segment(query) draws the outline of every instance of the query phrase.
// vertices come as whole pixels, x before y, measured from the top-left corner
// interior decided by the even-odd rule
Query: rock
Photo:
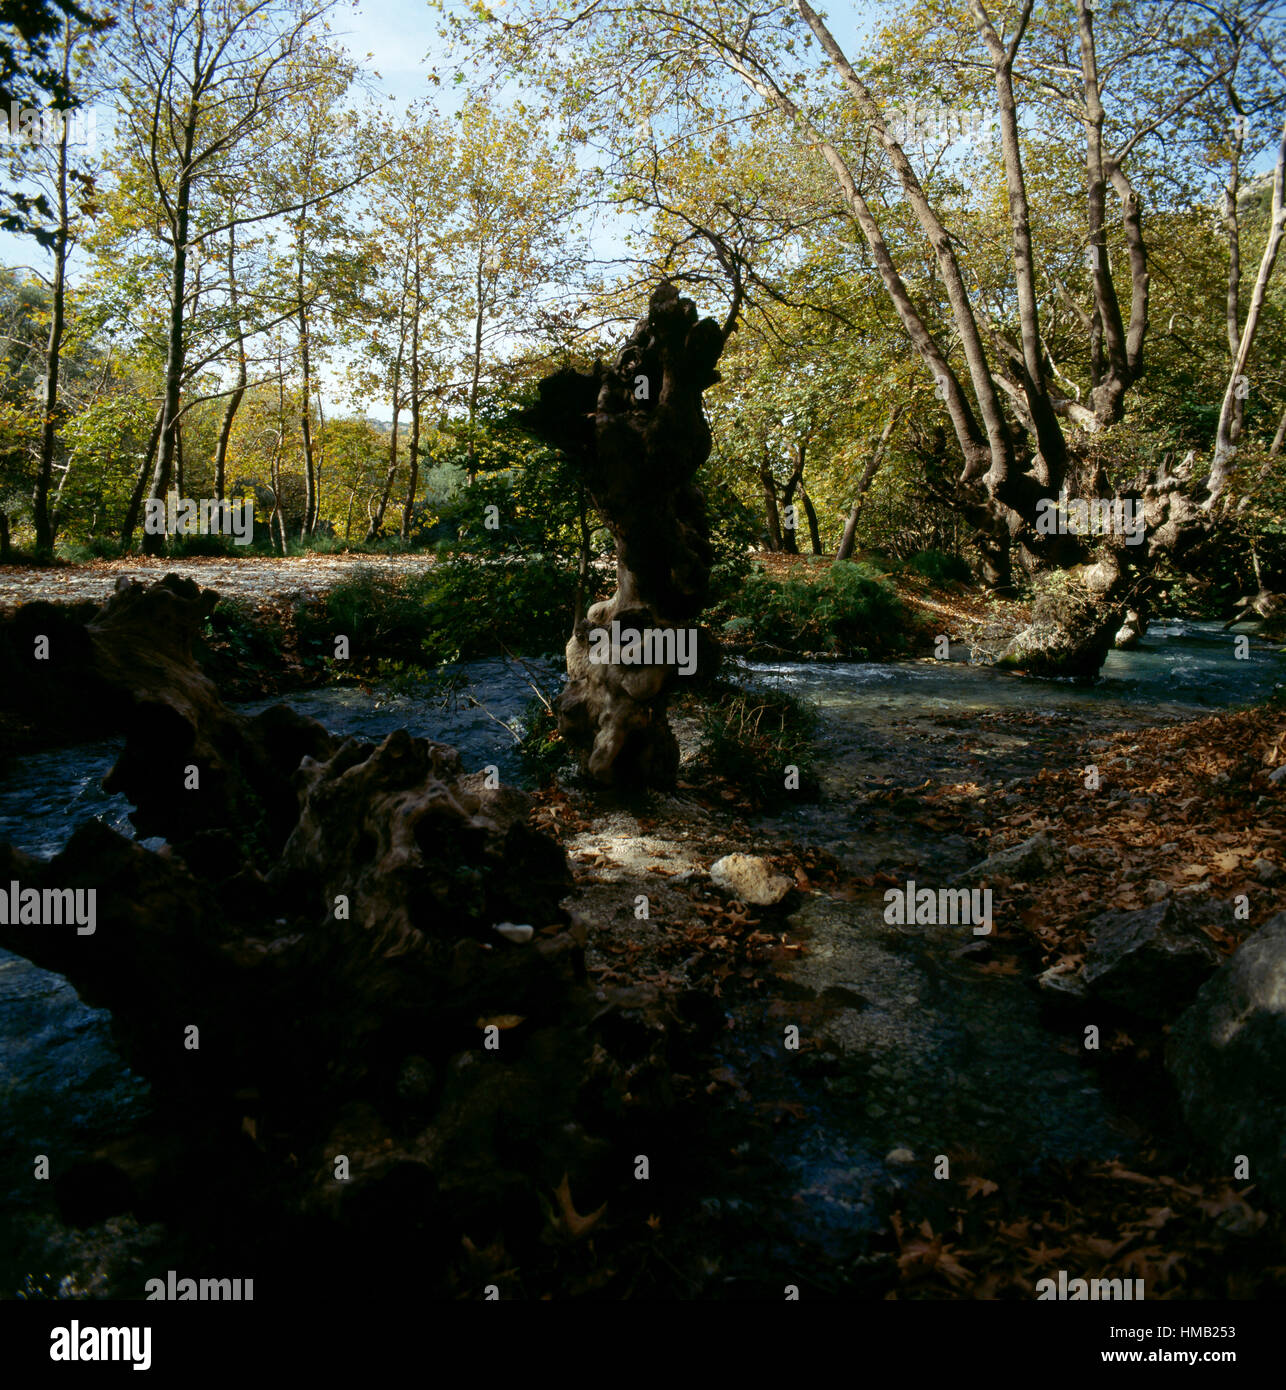
[[[1146,633],[1148,625],[1147,605],[1141,605],[1137,607],[1127,606],[1122,624],[1114,637],[1114,646],[1119,650],[1133,650]]]
[[[1286,763],[1284,763],[1272,771],[1268,776],[1268,781],[1274,785],[1278,785],[1286,781]]]
[[[1158,1021],[1171,1020],[1186,1007],[1204,980],[1217,968],[1221,956],[1200,927],[1225,920],[1227,912],[1221,903],[1172,897],[1139,910],[1105,912],[1088,924],[1094,938],[1079,976],[1091,996],[1128,1009],[1142,1017]]]
[[[95,926],[0,924],[0,945],[66,977],[86,1002],[109,1009],[119,1054],[152,1088],[148,1129],[112,1143],[64,1174],[59,1195],[67,1212],[96,1221],[130,1205],[225,1262],[251,1251],[279,1284],[291,1268],[379,1268],[391,1288],[413,1286],[452,1299],[479,1285],[457,1262],[474,1236],[504,1264],[527,1269],[543,1254],[547,1204],[563,1179],[586,1211],[608,1199],[624,1211],[633,1199],[628,1160],[644,1132],[666,1168],[667,1118],[724,1015],[703,993],[593,991],[585,984],[585,929],[560,904],[574,885],[561,847],[530,825],[530,798],[464,772],[454,749],[397,731],[378,744],[341,740],[280,705],[250,721],[224,706],[187,645],[211,599],[191,585],[168,581],[147,591],[132,588],[53,632],[127,742],[114,775],[171,843],[157,854],[90,819],[49,863],[0,845],[0,883],[96,893]],[[201,791],[182,791],[182,761],[196,763]],[[350,1171],[336,1182],[339,1154]]]
[[[1167,1065],[1175,1081],[1188,1125],[1219,1159],[1219,1171],[1231,1175],[1236,1154],[1245,1154],[1250,1161],[1250,1177],[1280,1204],[1286,1203],[1286,912],[1279,912],[1245,942],[1198,991],[1195,1001],[1173,1025],[1167,1050]]]
[[[1146,883],[1142,894],[1149,903],[1155,903],[1170,895],[1172,890],[1169,884],[1162,880],[1152,879]]]
[[[893,1166],[906,1166],[912,1164],[916,1161],[915,1154],[909,1148],[899,1147],[892,1150],[886,1155],[885,1162]]]
[[[1270,884],[1277,881],[1282,875],[1282,871],[1271,861],[1261,856],[1253,861],[1251,867],[1260,882]]]
[[[996,852],[960,876],[960,883],[982,882],[996,878],[1023,879],[1040,876],[1056,870],[1063,862],[1063,849],[1053,837],[1042,831],[1017,845]]]
[[[998,666],[1022,670],[1038,676],[1091,679],[1097,676],[1121,626],[1119,609],[1098,599],[1083,585],[1065,574],[1061,586],[1041,594],[1034,603],[1030,624],[1014,638],[998,659]]]
[[[711,866],[710,875],[713,885],[730,894],[734,899],[750,904],[764,906],[774,905],[782,900],[795,884],[790,878],[772,873],[767,862],[760,857],[738,853],[723,856]]]
[[[1037,987],[1051,1000],[1061,1003],[1082,1003],[1088,996],[1088,991],[1077,970],[1061,970],[1057,967],[1049,967],[1036,978]]]

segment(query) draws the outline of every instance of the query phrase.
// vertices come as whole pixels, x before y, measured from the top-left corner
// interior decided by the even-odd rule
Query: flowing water
[[[876,1222],[879,1192],[897,1181],[889,1153],[961,1152],[1008,1163],[1127,1150],[1130,1139],[1096,1087],[1052,1043],[1021,980],[972,973],[960,958],[961,932],[886,925],[879,891],[853,902],[811,897],[792,921],[809,946],[780,982],[787,995],[823,1004],[818,1020],[831,1058],[823,1075],[793,1078],[780,1066],[780,1048],[743,1047],[734,1060],[802,1117],[769,1155],[793,1187],[789,1235],[827,1255]],[[1171,722],[1261,699],[1286,680],[1286,655],[1255,641],[1246,660],[1236,659],[1234,639],[1215,623],[1156,622],[1136,651],[1112,653],[1095,685],[1030,680],[983,666],[938,662],[750,664],[753,678],[786,686],[820,707],[821,800],[754,823],[762,843],[814,844],[832,851],[855,875],[879,871],[943,885],[976,856],[963,836],[924,831],[873,813],[863,792],[966,779],[984,770],[993,783],[1016,785],[1065,749],[1117,730]],[[17,1209],[32,1203],[31,1156],[53,1152],[63,1166],[137,1123],[147,1109],[147,1087],[121,1063],[110,1039],[108,1015],[83,1004],[66,981],[0,950],[0,1151],[6,1155],[0,1195]],[[533,695],[527,672],[508,662],[462,664],[450,685],[402,692],[344,687],[301,694],[288,702],[337,733],[376,741],[397,727],[457,746],[469,771],[494,763],[506,780],[521,781],[512,729]],[[83,820],[96,816],[129,835],[129,804],[100,790],[121,745],[111,740],[27,756],[0,779],[0,839],[36,856],[50,858]],[[726,1191],[705,1199],[718,1220],[749,1220]],[[558,664],[533,661],[529,670],[546,692],[558,686]],[[1039,739],[1006,716],[1025,716],[1044,727]],[[740,1022],[743,1037],[756,1025],[748,1013]],[[240,707],[252,714],[275,700]]]

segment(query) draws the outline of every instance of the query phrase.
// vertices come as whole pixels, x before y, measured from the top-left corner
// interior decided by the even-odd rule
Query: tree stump
[[[676,680],[695,672],[699,631],[693,622],[706,604],[712,555],[704,497],[693,478],[710,453],[711,437],[703,407],[703,391],[720,379],[715,369],[725,335],[714,319],[699,319],[695,305],[664,282],[613,366],[596,363],[592,373],[563,370],[540,382],[538,403],[524,417],[531,433],[566,452],[579,472],[589,496],[616,540],[617,590],[578,621],[566,649],[568,683],[557,706],[559,731],[577,753],[582,772],[606,786],[672,786],[678,766],[678,748],[665,713]],[[702,640],[701,660],[708,661],[714,648]]]

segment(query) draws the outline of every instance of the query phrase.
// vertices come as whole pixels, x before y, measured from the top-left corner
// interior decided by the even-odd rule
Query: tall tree
[[[182,8],[159,9],[144,0],[128,0],[115,49],[122,152],[139,195],[150,197],[159,216],[152,225],[167,250],[168,272],[162,424],[148,495],[162,500],[171,484],[188,347],[187,323],[193,306],[192,263],[196,254],[235,227],[297,211],[304,198],[239,216],[221,217],[218,200],[204,198],[211,179],[251,178],[251,162],[259,147],[256,137],[277,113],[302,103],[318,72],[308,58],[321,59],[322,48],[313,42],[330,3],[309,4],[307,0],[192,0]],[[144,548],[159,553],[164,538],[148,534]]]

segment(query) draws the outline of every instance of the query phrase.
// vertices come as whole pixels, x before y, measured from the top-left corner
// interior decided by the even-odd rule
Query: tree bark
[[[770,462],[765,458],[760,467],[759,475],[764,499],[769,539],[769,550],[773,552],[781,552],[783,548],[782,530],[777,497],[777,485],[771,471]]]
[[[418,485],[419,455],[421,426],[420,369],[420,348],[419,325],[421,309],[421,284],[418,233],[417,229],[415,256],[414,291],[412,306],[412,334],[410,372],[411,378],[410,402],[411,426],[408,487],[402,517],[400,532],[402,540],[408,540],[416,489]]]
[[[699,320],[694,304],[665,282],[652,294],[649,309],[611,368],[598,363],[591,374],[565,370],[541,380],[539,402],[526,413],[527,428],[544,441],[565,451],[577,469],[592,503],[616,537],[617,589],[609,600],[592,605],[567,645],[568,683],[557,703],[559,730],[576,751],[583,772],[602,784],[672,786],[678,767],[678,746],[665,715],[670,692],[680,674],[693,675],[698,652],[714,655],[691,624],[706,605],[712,557],[704,498],[692,480],[712,447],[702,394],[713,383],[725,336],[714,319]],[[633,386],[642,374],[653,386],[646,400],[637,399]],[[670,634],[670,655],[653,645]],[[693,660],[690,668],[678,645],[681,637]]]
[[[1286,442],[1286,410],[1284,408],[1268,452],[1271,459],[1279,456],[1282,450],[1283,443]]]
[[[892,407],[880,437],[875,446],[859,480],[855,498],[850,511],[836,556],[836,560],[849,560],[853,552],[857,527],[865,498],[882,463],[895,427],[904,409],[900,402]]]
[[[371,518],[365,538],[368,543],[373,540],[383,524],[398,464],[399,422],[402,405],[401,398],[402,369],[405,355],[405,322],[399,324],[399,340],[392,378],[392,422],[388,469],[376,512]],[[403,309],[405,304],[406,280],[407,267],[404,261],[403,274]]]
[[[64,119],[58,146],[56,173],[57,224],[53,249],[54,270],[51,288],[50,320],[42,398],[43,413],[40,450],[36,483],[33,495],[33,514],[37,554],[43,556],[52,551],[55,529],[49,513],[49,496],[58,437],[60,410],[59,392],[60,358],[65,326],[65,278],[69,230],[68,173],[68,122]],[[62,77],[69,84],[73,29],[68,22],[64,29]]]
[[[170,485],[176,445],[177,421],[185,362],[185,314],[191,187],[191,163],[198,117],[195,102],[189,104],[183,127],[174,215],[171,225],[172,251],[162,423],[156,462],[148,494],[150,498],[164,501]],[[164,535],[145,533],[142,548],[147,555],[161,555],[164,550]]]
[[[813,505],[801,478],[798,489],[801,502],[804,509],[809,530],[812,552],[815,556],[819,556],[823,553],[817,516]]]
[[[1238,448],[1238,394],[1248,382],[1245,373],[1266,300],[1268,284],[1286,231],[1286,198],[1283,185],[1286,180],[1286,121],[1281,131],[1274,171],[1270,225],[1244,324],[1239,336],[1232,369],[1221,407],[1210,473],[1206,481],[1207,496],[1202,505],[1207,511],[1214,506],[1226,486]]]
[[[315,529],[317,509],[311,424],[311,399],[310,344],[304,281],[304,243],[307,209],[306,202],[301,210],[297,228],[296,280],[297,312],[302,378],[301,400],[302,404],[300,420],[303,445],[304,479],[304,513],[302,518],[300,540],[306,540]]]
[[[236,415],[244,398],[248,380],[242,319],[239,311],[235,255],[235,228],[230,228],[227,263],[230,303],[236,325],[237,385],[225,402],[216,449],[215,466],[215,493],[217,501],[224,501],[226,486],[226,462],[231,433]]]
[[[157,411],[149,439],[149,444],[128,504],[121,531],[122,554],[128,553],[138,521],[159,441],[164,412],[163,404]]]
[[[484,260],[486,248],[479,246],[476,276],[476,311],[474,329],[474,346],[471,381],[468,402],[468,428],[469,434],[467,472],[468,479],[471,484],[476,476],[476,412],[481,370],[482,338],[485,310]]]

